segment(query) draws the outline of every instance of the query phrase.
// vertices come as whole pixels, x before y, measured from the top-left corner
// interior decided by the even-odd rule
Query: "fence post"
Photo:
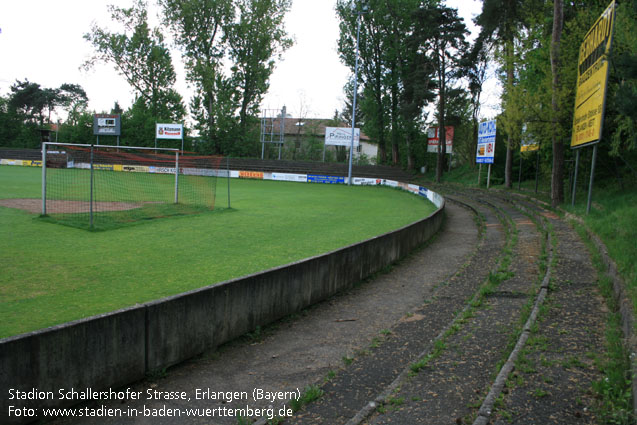
[[[46,142],[42,144],[42,215],[46,215],[46,152],[47,146]]]
[[[90,154],[90,194],[89,217],[89,228],[93,228],[93,201],[94,193],[93,195],[94,189],[94,147],[95,146],[91,145]]]
[[[179,177],[179,151],[176,151],[176,161],[175,166],[176,164],[175,171],[175,204],[178,204],[178,197]]]

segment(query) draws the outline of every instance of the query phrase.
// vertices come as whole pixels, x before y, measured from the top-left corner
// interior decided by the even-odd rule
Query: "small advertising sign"
[[[439,135],[440,127],[430,127],[428,130],[428,143],[427,152],[437,153],[439,149]],[[454,126],[445,126],[446,132],[445,138],[446,152],[448,154],[453,154],[453,149]]]
[[[496,135],[496,120],[481,122],[478,129],[478,142],[476,156],[476,163],[494,164],[494,160]]]
[[[183,124],[166,124],[156,123],[156,139],[176,139],[181,140],[183,137]]]
[[[344,146],[349,147],[351,144],[352,129],[343,127],[325,127],[325,145],[340,146]],[[354,147],[358,147],[360,138],[360,129],[355,127],[354,138]]]
[[[253,179],[257,179],[261,180],[264,179],[264,174],[263,172],[251,171],[239,171],[238,177],[240,178]]]
[[[523,152],[531,152],[539,150],[540,146],[538,142],[528,133],[526,123],[522,130],[522,137],[520,151]]]

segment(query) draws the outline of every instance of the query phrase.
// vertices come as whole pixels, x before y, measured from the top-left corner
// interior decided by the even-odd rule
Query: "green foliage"
[[[235,156],[256,156],[258,138],[255,133],[255,119],[261,99],[269,87],[268,81],[273,70],[275,61],[292,44],[284,29],[284,18],[291,5],[290,0],[242,0],[234,2],[229,0],[159,0],[164,16],[164,22],[171,30],[177,44],[181,49],[184,56],[188,81],[194,85],[197,93],[191,102],[191,110],[196,122],[195,128],[207,143],[202,148],[205,152],[229,154]],[[230,64],[230,73],[223,70],[226,62]]]
[[[156,121],[181,121],[186,113],[181,97],[172,87],[177,80],[169,50],[164,42],[164,37],[159,29],[151,29],[148,24],[147,5],[144,0],[137,0],[131,8],[121,8],[109,5],[112,20],[122,25],[124,29],[124,33],[112,33],[94,24],[89,32],[83,37],[94,46],[96,52],[84,65],[88,70],[100,62],[112,63],[133,89],[136,95],[136,104],[142,102]]]
[[[305,387],[304,391],[299,399],[292,399],[290,402],[290,406],[294,412],[298,411],[304,406],[318,399],[323,396],[324,392],[319,386],[315,385],[311,385],[306,387]]]
[[[458,78],[463,74],[466,61],[456,60],[464,57],[466,28],[454,9],[448,8],[435,1],[401,0],[397,2],[374,0],[367,2],[368,10],[359,16],[358,3],[350,0],[338,0],[336,9],[340,24],[339,52],[341,60],[354,72],[358,19],[360,23],[359,49],[360,57],[357,120],[366,134],[378,145],[378,162],[400,165],[408,169],[416,169],[426,164],[430,156],[426,154],[427,140],[426,129],[431,120],[429,116],[430,105],[435,102],[438,94],[438,117],[443,112],[442,123],[447,118],[446,105],[453,102],[453,116],[449,117],[455,126],[467,126],[457,133],[465,144],[471,144],[472,124],[468,118],[467,100],[462,90],[457,89],[460,85]],[[342,114],[346,121],[351,121],[351,101]],[[353,85],[351,80],[344,88],[348,99],[352,97]]]
[[[618,156],[637,149],[637,10],[637,1],[633,0],[632,2],[623,2],[618,5],[617,18],[614,42],[614,49],[611,60],[614,65],[615,74],[614,83],[616,87],[614,98],[617,110],[617,115],[611,119],[616,129],[611,140],[611,154]]]
[[[292,40],[288,38],[283,26],[283,22],[285,15],[291,6],[291,0],[242,0],[235,3],[239,14],[237,21],[231,23],[225,31],[225,37],[228,44],[229,56],[233,63],[231,79],[236,90],[235,97],[235,102],[240,105],[239,112],[240,125],[243,131],[247,126],[247,114],[256,115],[261,100],[268,88],[268,80],[274,68],[276,57],[280,58],[281,54],[292,45]]]

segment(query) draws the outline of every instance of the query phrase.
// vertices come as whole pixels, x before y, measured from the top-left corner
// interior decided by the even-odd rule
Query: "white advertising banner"
[[[352,129],[343,127],[325,127],[325,145],[340,146],[344,146],[349,147],[351,144]],[[359,146],[360,136],[360,129],[355,127],[354,138],[354,146],[357,147]]]
[[[156,136],[154,136],[158,139],[176,139],[181,140],[183,137],[183,124],[166,124],[156,123]]]
[[[273,180],[280,181],[303,182],[307,182],[307,175],[303,174],[278,173],[272,173],[271,179]]]

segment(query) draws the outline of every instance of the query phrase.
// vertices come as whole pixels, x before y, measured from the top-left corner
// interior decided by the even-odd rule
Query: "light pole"
[[[353,93],[352,120],[352,129],[350,147],[348,174],[348,185],[352,185],[352,167],[353,155],[355,132],[356,111],[357,93],[358,64],[359,58],[359,39],[362,14],[367,12],[368,8],[367,4],[362,4],[357,13],[357,29],[356,44],[355,67],[354,92]]]

